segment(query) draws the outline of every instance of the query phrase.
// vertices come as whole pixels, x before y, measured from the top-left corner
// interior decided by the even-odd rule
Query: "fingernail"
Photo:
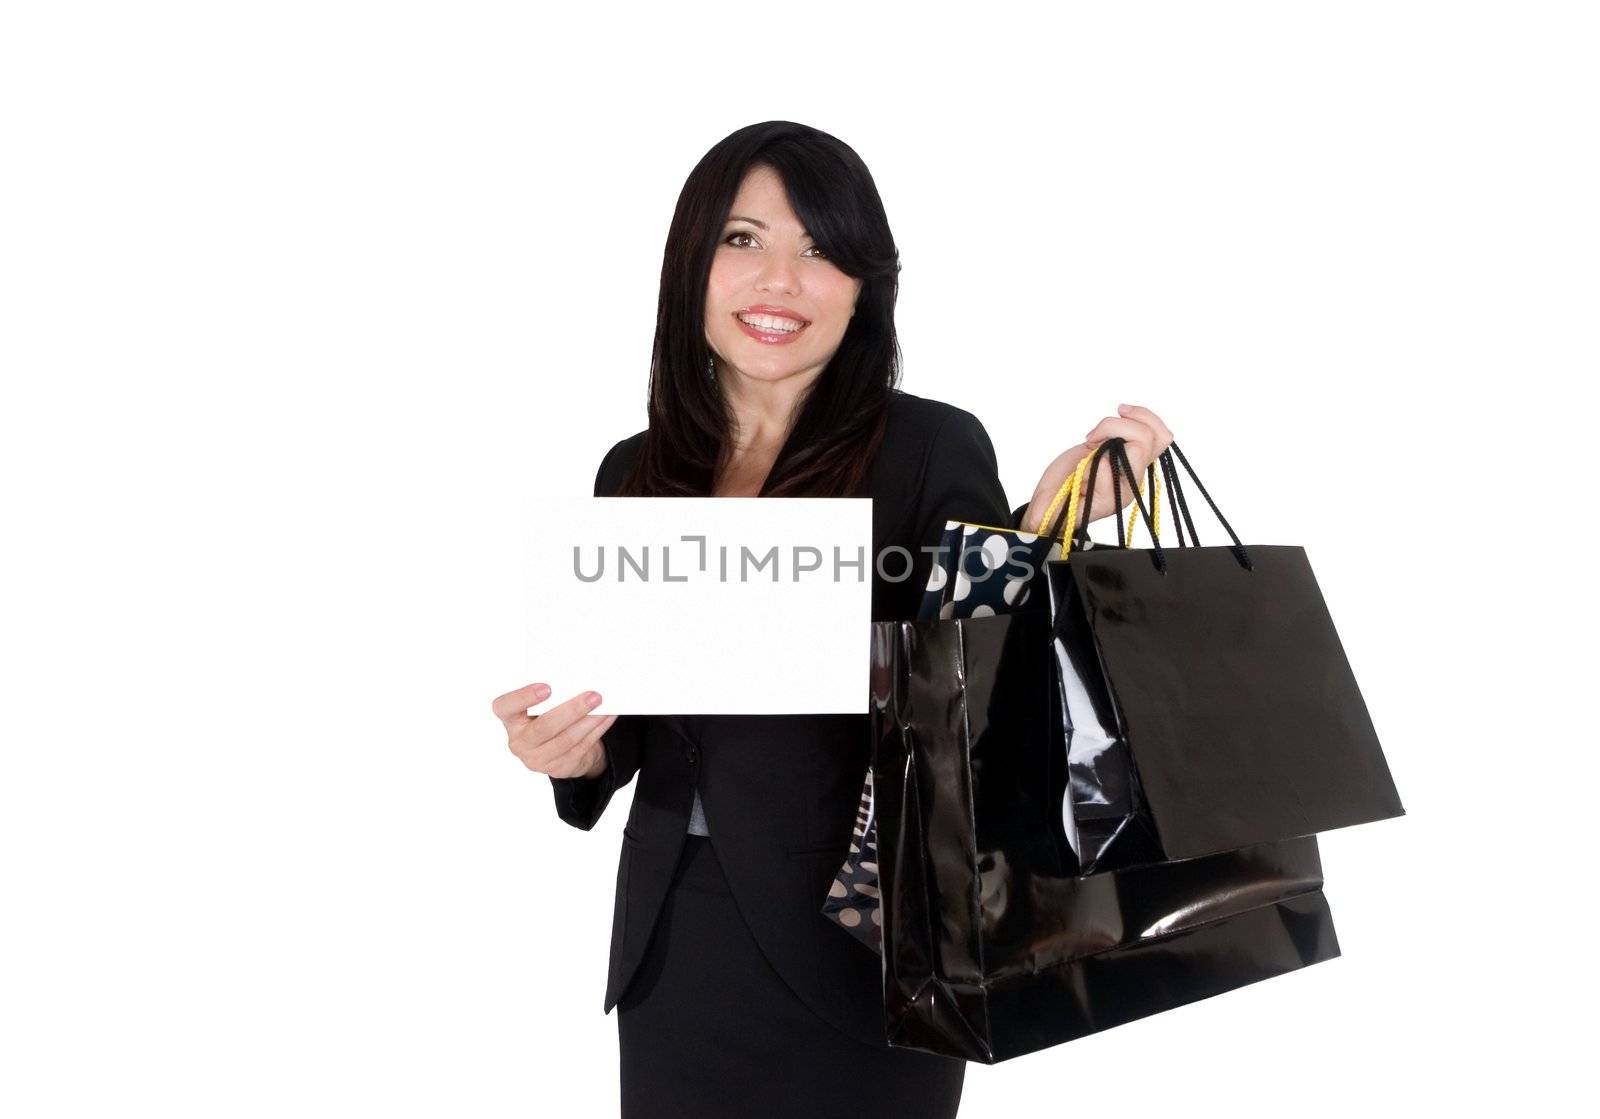
[[[601,702],[601,698],[598,693],[590,692],[586,699],[586,705],[591,708],[595,707]]]
[[[546,698],[550,694],[550,690],[547,685],[541,684],[535,687],[535,696],[540,699]]]
[[[1127,404],[1119,404],[1118,407],[1119,411],[1124,411],[1128,410],[1132,407]]]

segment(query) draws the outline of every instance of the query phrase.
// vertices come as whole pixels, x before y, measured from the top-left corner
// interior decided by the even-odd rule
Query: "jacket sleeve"
[[[557,812],[563,821],[582,830],[590,830],[601,815],[615,791],[630,782],[638,770],[645,715],[619,715],[602,738],[607,757],[607,765],[599,776],[591,778],[550,778]]]
[[[647,715],[619,715],[602,737],[607,763],[601,774],[591,778],[550,778],[557,812],[563,821],[582,830],[590,830],[601,815],[615,791],[630,782],[638,771]],[[608,463],[618,448],[613,447],[602,462],[595,479],[594,496],[603,496]]]

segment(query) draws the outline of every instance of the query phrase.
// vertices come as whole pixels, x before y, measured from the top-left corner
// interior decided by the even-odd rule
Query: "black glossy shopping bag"
[[[1404,811],[1368,711],[1303,547],[1242,543],[1190,469],[1190,475],[1234,542],[1227,546],[1200,547],[1170,452],[1163,456],[1181,546],[1163,548],[1141,494],[1133,497],[1151,532],[1151,548],[1097,546],[1046,564],[1058,674],[1058,689],[1076,829],[1072,838],[1082,874],[1163,859],[1181,859],[1403,815]],[[1100,447],[1089,469],[1089,491],[1102,460],[1133,482],[1121,439]]]
[[[1051,611],[875,624],[873,652],[874,789],[887,1025],[890,1043],[993,1063],[1320,962],[1340,951],[1322,887],[1315,831],[1402,813],[1308,565],[1295,563],[1294,548],[1200,548],[1169,454],[1164,457],[1180,540],[1178,549],[1128,549],[1118,521],[1118,547],[1082,549],[1048,568]],[[1332,758],[1285,743],[1280,724],[1298,718],[1300,737],[1318,740]],[[1219,566],[1219,556],[1263,580],[1243,585]],[[1085,725],[1095,727],[1101,743],[1081,749]],[[1241,648],[1251,641],[1268,642],[1270,656]],[[1155,542],[1158,527],[1135,492]]]
[[[885,1013],[889,1043],[992,1064],[1307,966],[1339,954],[1314,835],[1198,858],[1080,876],[1061,821],[1067,774],[1054,722],[1050,618],[1033,612],[968,619],[874,623],[872,716]]]

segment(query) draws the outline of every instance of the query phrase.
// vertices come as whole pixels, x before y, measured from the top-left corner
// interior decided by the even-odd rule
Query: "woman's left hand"
[[[1044,527],[1039,523],[1052,500],[1081,461],[1110,437],[1124,438],[1127,456],[1136,476],[1141,476],[1147,465],[1160,455],[1172,441],[1173,436],[1158,415],[1143,406],[1122,404],[1118,406],[1118,415],[1105,417],[1085,434],[1085,442],[1068,449],[1051,462],[1042,475],[1022,521],[1023,531],[1038,532]],[[1089,509],[1087,516],[1080,510],[1080,519],[1084,524],[1113,514],[1114,494],[1110,459],[1102,463],[1097,475],[1094,495],[1088,495]],[[1123,510],[1133,504],[1134,495],[1124,474],[1122,478]],[[1056,523],[1065,525],[1063,510]]]

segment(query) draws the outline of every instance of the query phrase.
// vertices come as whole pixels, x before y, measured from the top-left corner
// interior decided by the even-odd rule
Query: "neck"
[[[821,370],[799,374],[774,382],[747,377],[718,363],[718,376],[733,417],[732,443],[735,453],[743,453],[752,449],[782,446],[805,394]]]

